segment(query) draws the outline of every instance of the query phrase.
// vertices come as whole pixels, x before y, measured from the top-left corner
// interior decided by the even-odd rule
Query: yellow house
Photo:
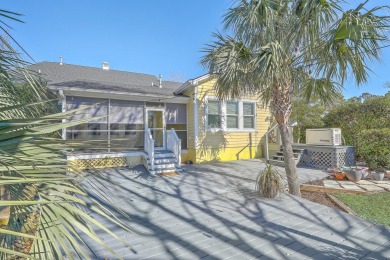
[[[269,111],[261,107],[256,97],[247,97],[237,100],[217,100],[214,88],[216,78],[209,74],[190,80],[183,84],[175,93],[189,96],[191,99],[187,104],[188,155],[181,156],[185,160],[190,160],[195,163],[199,163],[213,161],[226,161],[256,158],[262,157],[262,148],[263,138],[269,126],[269,121],[270,115]]]
[[[228,161],[262,157],[262,145],[264,136],[269,126],[269,111],[262,108],[256,97],[247,97],[237,100],[218,100],[213,89],[216,77],[208,74],[188,81],[184,83],[168,81],[163,81],[161,76],[121,71],[111,70],[108,63],[103,63],[102,67],[98,68],[51,62],[42,62],[33,65],[29,68],[40,74],[50,89],[58,93],[61,98],[63,111],[75,111],[66,121],[78,123],[63,130],[63,139],[68,140],[81,141],[94,144],[92,148],[74,149],[67,158],[80,168],[126,166],[142,164],[154,175],[174,171],[181,171],[182,163],[198,163],[214,161]]]

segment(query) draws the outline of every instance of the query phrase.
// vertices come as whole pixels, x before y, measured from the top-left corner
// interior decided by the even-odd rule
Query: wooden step
[[[284,161],[275,160],[271,159],[269,159],[269,163],[273,165],[278,166],[284,167],[285,165]]]
[[[183,171],[181,170],[183,169],[174,167],[172,168],[162,169],[158,169],[152,170],[154,171],[149,170],[150,174],[155,175],[161,174],[163,173],[167,173],[174,172],[179,173]]]
[[[277,152],[273,155],[276,156],[280,156],[284,157],[283,152]],[[294,158],[298,158],[301,154],[302,153],[293,153]]]
[[[176,164],[174,163],[164,163],[162,164],[154,164],[154,169],[166,169],[175,168]],[[152,165],[148,164],[149,169],[152,167],[150,166]]]
[[[169,153],[158,153],[156,154],[155,152],[154,157],[155,159],[170,158],[175,158],[175,155],[171,152]]]
[[[293,148],[292,151],[293,149],[293,153],[300,153],[306,150],[304,149]],[[280,149],[280,150],[282,153],[284,149],[283,148],[282,146]]]

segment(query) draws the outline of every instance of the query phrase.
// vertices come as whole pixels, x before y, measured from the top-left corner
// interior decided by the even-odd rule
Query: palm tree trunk
[[[283,148],[283,152],[285,165],[285,169],[287,177],[289,192],[289,193],[297,196],[301,196],[296,164],[294,158],[294,156],[291,141],[291,132],[290,132],[287,124],[278,124],[278,125],[280,132]]]
[[[292,99],[293,97],[291,84],[287,84],[282,88],[277,85],[274,86],[273,91],[273,98],[271,102],[271,108],[279,129],[281,137],[283,148],[283,152],[289,192],[291,195],[301,196],[300,190],[300,186],[298,180],[297,170],[292,147],[292,138],[291,133],[289,129],[289,118],[291,114],[292,108]]]

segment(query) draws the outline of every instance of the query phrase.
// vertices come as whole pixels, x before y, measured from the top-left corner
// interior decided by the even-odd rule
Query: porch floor
[[[184,174],[167,177],[154,177],[149,175],[143,167],[106,169],[102,171],[116,185],[106,184],[107,190],[115,204],[130,216],[131,220],[125,220],[138,235],[126,232],[96,216],[96,220],[106,223],[106,227],[131,244],[136,253],[111,237],[99,231],[106,243],[125,259],[258,259],[311,259],[347,258],[384,259],[390,257],[390,229],[334,209],[286,194],[280,199],[260,199],[253,190],[255,177],[264,164],[257,159],[231,162],[184,166]],[[299,169],[299,178],[300,182],[321,178],[326,175],[319,170]],[[93,244],[92,249],[95,254],[90,257],[99,259],[114,258],[98,245]],[[95,186],[94,189],[102,189],[102,186]]]

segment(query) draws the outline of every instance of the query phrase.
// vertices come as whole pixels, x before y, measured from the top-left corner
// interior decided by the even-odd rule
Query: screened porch
[[[90,147],[87,148],[75,149],[74,152],[79,153],[108,153],[139,151],[145,150],[145,132],[149,129],[155,141],[155,149],[166,149],[166,130],[175,129],[176,133],[181,140],[181,149],[187,149],[187,111],[186,104],[157,102],[151,102],[113,99],[109,98],[95,98],[75,96],[66,96],[64,100],[63,108],[67,111],[75,109],[86,108],[76,112],[66,120],[72,121],[74,120],[93,119],[87,122],[63,130],[63,138],[69,140],[85,141]]]

